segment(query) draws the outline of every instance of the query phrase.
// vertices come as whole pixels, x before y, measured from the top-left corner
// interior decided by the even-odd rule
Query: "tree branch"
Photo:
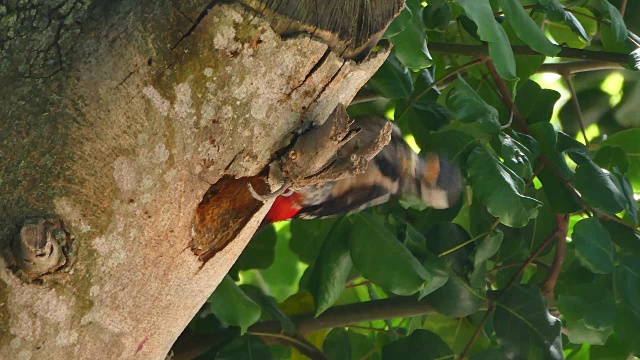
[[[571,74],[583,72],[602,70],[620,70],[625,68],[618,63],[597,61],[598,60],[585,60],[583,61],[570,61],[554,63],[544,63],[538,68],[537,72],[543,73],[546,72],[560,74]]]
[[[554,289],[561,270],[565,255],[566,249],[566,239],[568,232],[568,227],[569,215],[556,215],[556,219],[558,226],[558,231],[556,245],[556,250],[551,268],[547,277],[541,285],[542,292],[549,304],[554,298]]]
[[[627,64],[631,57],[627,54],[570,48],[563,47],[556,57],[589,60],[612,63]],[[474,45],[453,43],[429,42],[428,47],[430,51],[443,53],[463,55],[475,57],[489,56],[488,48],[485,44],[479,45]],[[524,45],[511,45],[515,55],[532,56],[545,56],[535,51],[528,46]]]
[[[303,336],[312,332],[323,329],[348,326],[358,323],[397,318],[405,318],[434,313],[435,309],[425,300],[419,300],[415,297],[395,297],[384,299],[338,306],[329,309],[319,316],[314,318],[316,312],[312,312],[296,315],[291,317],[299,336]],[[179,338],[173,348],[174,352],[174,359],[180,360],[193,358],[221,344],[218,340],[223,339],[228,329],[210,334],[200,334],[190,333]],[[254,324],[248,329],[248,333],[260,335],[264,339],[269,334],[282,334],[284,330],[280,322],[273,320]],[[199,348],[194,351],[194,346]]]
[[[418,301],[415,297],[394,297],[384,299],[338,306],[329,309],[317,317],[315,317],[313,312],[292,316],[291,318],[295,325],[297,332],[303,335],[322,329],[346,326],[357,323],[388,319],[417,316],[436,312],[432,306],[425,300]],[[281,324],[277,321],[267,321],[255,324],[249,328],[249,331],[256,332],[264,332],[279,333],[283,331]]]

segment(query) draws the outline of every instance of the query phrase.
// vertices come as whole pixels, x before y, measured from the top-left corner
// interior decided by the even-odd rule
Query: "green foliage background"
[[[216,340],[200,358],[269,359],[327,358],[332,359],[626,359],[631,355],[640,356],[640,243],[637,200],[640,189],[640,83],[633,55],[620,71],[610,64],[637,50],[636,36],[626,26],[620,11],[621,1],[591,0],[409,0],[405,9],[389,28],[383,41],[394,44],[392,54],[360,94],[369,101],[350,106],[350,115],[381,114],[395,120],[416,149],[444,153],[464,170],[466,190],[456,207],[447,210],[415,209],[409,203],[395,201],[364,212],[338,218],[277,224],[254,237],[228,276],[182,336],[207,335]],[[629,25],[640,21],[639,2],[629,1],[625,17]],[[593,53],[611,61],[596,66]],[[470,45],[463,50],[452,45]]]

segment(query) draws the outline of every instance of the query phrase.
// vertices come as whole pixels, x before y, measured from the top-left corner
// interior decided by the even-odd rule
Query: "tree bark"
[[[359,64],[334,54],[326,45],[305,34],[282,39],[263,17],[236,3],[228,4],[195,0],[170,2],[144,1],[57,2],[55,6],[44,0],[30,3],[27,8],[0,6],[0,232],[0,245],[4,255],[0,260],[0,359],[124,358],[163,359],[178,335],[220,282],[251,237],[270,204],[264,204],[230,244],[203,266],[189,248],[195,211],[208,188],[225,174],[236,178],[257,175],[270,161],[273,153],[289,143],[297,128],[324,121],[339,102],[347,104],[387,57],[386,50]],[[21,235],[61,242],[65,253],[59,264],[44,275],[21,270],[11,248]],[[49,227],[23,229],[34,218]]]

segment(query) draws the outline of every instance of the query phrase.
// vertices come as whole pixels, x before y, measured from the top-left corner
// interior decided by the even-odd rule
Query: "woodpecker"
[[[443,209],[454,205],[458,198],[461,188],[461,175],[458,167],[451,163],[442,155],[436,153],[416,154],[404,140],[399,128],[392,123],[391,140],[369,163],[364,173],[336,181],[330,181],[317,185],[306,186],[277,197],[265,218],[263,225],[278,221],[301,218],[305,219],[322,218],[357,212],[369,207],[384,203],[394,197],[413,197],[419,199],[427,206],[438,209]],[[353,126],[359,129],[365,139],[368,134],[376,133],[390,121],[380,117],[362,117],[354,120]],[[347,146],[339,151],[347,152],[358,144],[358,136],[350,141],[351,147]]]

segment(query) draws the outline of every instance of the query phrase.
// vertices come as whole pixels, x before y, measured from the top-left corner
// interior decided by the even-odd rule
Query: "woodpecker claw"
[[[281,195],[287,197],[292,195],[294,190],[290,188],[290,181],[286,179],[281,187],[275,191],[271,193],[263,195],[258,194],[250,183],[247,184],[250,192],[253,198],[262,202],[266,202]]]

